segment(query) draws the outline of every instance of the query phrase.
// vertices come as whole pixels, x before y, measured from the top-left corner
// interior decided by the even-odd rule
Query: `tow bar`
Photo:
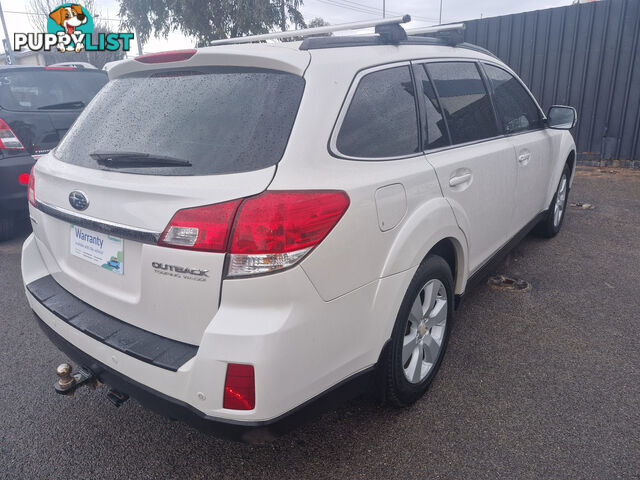
[[[94,374],[90,370],[81,367],[76,373],[72,373],[72,369],[71,365],[67,363],[62,363],[56,369],[56,373],[59,377],[58,381],[55,385],[56,392],[63,395],[72,396],[76,389],[83,385],[91,385],[94,389],[97,385],[97,380]]]
[[[71,365],[67,363],[62,363],[55,369],[58,376],[58,381],[54,386],[57,393],[71,397],[79,387],[86,385],[94,389],[101,384],[94,373],[86,367],[81,367],[73,374]],[[107,394],[108,400],[117,407],[120,407],[130,396],[112,389]]]

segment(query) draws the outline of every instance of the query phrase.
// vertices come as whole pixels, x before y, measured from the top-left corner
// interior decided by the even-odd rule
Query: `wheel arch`
[[[575,176],[576,162],[576,152],[575,150],[571,150],[567,158],[566,163],[569,167],[570,171],[570,179],[569,183],[571,186],[574,176]]]
[[[559,143],[554,149],[554,162],[550,174],[551,175],[547,193],[545,205],[549,205],[554,195],[563,171],[566,165],[569,165],[570,171],[569,188],[571,188],[575,173],[577,161],[576,146],[572,136],[569,132],[563,131],[559,137]]]
[[[424,257],[421,263],[422,263],[431,255],[436,255],[444,259],[450,267],[454,283],[454,291],[459,292],[458,283],[462,280],[461,275],[462,271],[459,271],[459,265],[464,265],[464,252],[461,244],[455,237],[446,237],[436,243],[427,253]]]
[[[381,278],[416,267],[422,263],[429,254],[439,254],[450,265],[454,279],[454,290],[456,294],[462,293],[467,280],[468,260],[468,249],[465,235],[458,225],[450,205],[443,197],[427,202],[412,213],[403,223],[387,256],[381,275]]]

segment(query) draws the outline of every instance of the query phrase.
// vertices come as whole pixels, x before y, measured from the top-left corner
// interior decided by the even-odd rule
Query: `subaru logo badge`
[[[89,205],[89,200],[83,192],[77,190],[73,190],[69,195],[69,202],[72,207],[77,210],[82,211],[87,209]]]

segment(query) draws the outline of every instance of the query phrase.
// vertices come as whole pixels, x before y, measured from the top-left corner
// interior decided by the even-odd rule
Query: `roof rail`
[[[289,38],[302,38],[320,34],[330,33],[340,31],[356,30],[387,25],[397,25],[411,21],[411,16],[407,14],[403,16],[377,20],[356,22],[334,25],[272,33],[217,40],[210,43],[211,45],[237,44],[258,42],[266,40]],[[386,32],[377,28],[378,32],[382,36]]]

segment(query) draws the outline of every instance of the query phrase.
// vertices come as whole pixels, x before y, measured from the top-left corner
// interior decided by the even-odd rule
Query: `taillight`
[[[298,262],[315,246],[321,242],[343,215],[349,204],[349,199],[346,193],[337,191],[309,191],[305,192],[268,191],[257,196],[246,199],[238,209],[229,248],[230,255],[228,271],[228,276],[241,276],[264,273],[288,267]]]
[[[162,52],[152,53],[139,56],[135,57],[136,61],[144,63],[163,63],[170,62],[183,61],[188,59],[192,57],[198,50],[192,49],[186,49],[184,50],[178,50]]]
[[[15,134],[4,120],[0,119],[0,149],[23,150],[24,146],[23,145]]]
[[[35,207],[36,206],[35,191],[35,178],[34,173],[35,165],[34,165],[31,170],[28,181],[28,200],[31,205]]]
[[[229,202],[194,208],[179,210],[173,217],[160,238],[159,245],[163,246],[225,253],[231,224],[238,206],[242,200],[235,200]]]
[[[223,408],[227,409],[242,410],[251,410],[255,408],[255,383],[254,368],[252,365],[234,364],[229,363],[227,367],[225,382],[223,404]]]
[[[176,213],[160,237],[159,246],[229,253],[227,276],[233,277],[267,273],[289,267],[297,263],[314,247],[321,242],[337,223],[349,206],[349,197],[343,191],[268,191],[254,197],[201,207],[181,210]]]
[[[22,185],[28,185],[30,177],[30,174],[26,173],[22,173],[18,175],[18,183]]]

